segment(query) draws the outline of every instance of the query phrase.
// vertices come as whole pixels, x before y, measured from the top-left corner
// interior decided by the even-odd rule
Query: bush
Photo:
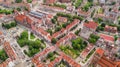
[[[13,27],[16,27],[17,23],[13,21],[14,22],[12,22],[8,24],[6,24],[2,23],[2,27],[7,28],[5,29],[9,29]]]
[[[28,3],[32,3],[32,0],[27,0]]]
[[[54,44],[56,44],[57,40],[54,38],[52,38],[51,42]]]
[[[92,34],[91,33],[89,40],[87,40],[91,43],[95,44],[96,42],[99,38],[99,36]]]
[[[66,5],[64,4],[58,4],[54,3],[54,6],[60,7],[66,9]]]
[[[21,3],[23,1],[21,0],[16,0],[16,3]]]
[[[30,58],[31,57],[40,51],[40,47],[42,49],[46,47],[44,45],[42,48],[41,42],[42,44],[41,40],[37,39],[38,40],[32,41],[28,40],[28,31],[24,31],[24,33],[23,31],[17,41],[20,46],[20,47],[24,47],[26,44],[29,48],[29,51],[28,52],[24,51],[26,55],[27,54]]]
[[[3,50],[4,49],[0,50],[0,60],[5,61],[8,57],[5,51]]]

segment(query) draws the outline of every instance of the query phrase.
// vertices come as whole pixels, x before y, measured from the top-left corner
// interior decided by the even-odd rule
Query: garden
[[[88,40],[90,43],[95,44],[99,38],[100,37],[94,34],[91,34]]]
[[[13,21],[9,23],[2,23],[2,27],[7,28],[5,29],[9,29],[17,26],[17,23],[14,21]]]
[[[43,41],[39,39],[34,40],[36,41],[30,40],[28,38],[28,31],[24,31],[24,33],[23,31],[19,37],[18,37],[17,41],[20,46],[21,47],[28,46],[29,48],[29,50],[28,51],[24,50],[24,53],[30,57],[31,57],[37,53],[41,50],[43,50],[46,46],[44,42],[45,41]],[[33,35],[32,33],[32,37],[35,37]]]
[[[0,61],[3,61],[1,62],[0,63],[1,63],[7,59],[8,57],[8,56],[3,48],[1,51],[0,49]]]
[[[46,62],[50,62],[54,60],[55,60],[55,57],[56,59],[59,55],[57,51],[52,51],[54,52],[49,52],[45,58],[44,56],[43,62],[48,63]]]
[[[74,40],[72,40],[72,45],[70,46],[66,45],[68,46],[64,46],[62,45],[61,44],[60,49],[68,55],[70,55],[73,59],[74,57],[74,59],[78,57],[83,50],[84,49],[86,48],[87,44],[86,42],[81,39],[83,38],[78,38]]]
[[[13,10],[4,9],[0,9],[0,14],[6,14],[6,15],[14,13],[13,12]]]
[[[70,24],[74,19],[78,19],[82,21],[83,19],[84,18],[76,15],[72,16],[71,14],[60,13],[56,13],[58,14],[51,19],[51,20],[54,25],[55,23],[55,27],[54,30],[50,29],[47,30],[47,32],[51,34],[51,35],[56,32],[60,31],[62,28],[66,28],[66,26]],[[61,17],[65,17],[69,20],[65,23],[59,24],[59,21],[58,23],[57,19],[59,16]]]

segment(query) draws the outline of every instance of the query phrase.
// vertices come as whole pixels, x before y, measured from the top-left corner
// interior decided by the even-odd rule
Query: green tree
[[[32,0],[27,0],[28,3],[32,3]]]
[[[52,38],[51,42],[54,44],[56,44],[57,40],[54,38]]]
[[[23,0],[17,0],[14,2],[19,3],[23,2],[21,1]]]

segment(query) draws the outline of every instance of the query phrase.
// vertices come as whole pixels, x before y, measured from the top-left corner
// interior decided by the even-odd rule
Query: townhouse
[[[56,47],[52,46],[48,48],[47,48],[41,52],[35,55],[32,59],[32,61],[35,65],[35,66],[39,67],[43,66],[47,66],[45,64],[41,62],[41,59],[46,56],[48,56],[46,55],[50,52],[52,52],[56,50]]]
[[[30,28],[33,21],[27,16],[23,14],[17,14],[19,15],[15,16],[15,21],[16,21],[21,24]]]
[[[72,33],[69,33],[69,34],[62,38],[56,43],[57,47],[59,47],[61,45],[66,43],[66,42],[76,38],[76,35]]]
[[[12,61],[17,59],[17,56],[11,46],[10,43],[5,41],[3,46],[4,48],[4,49],[9,57]]]
[[[54,4],[56,1],[57,0],[45,0],[45,2],[44,3],[48,5],[50,4]]]
[[[119,67],[120,66],[120,62],[118,61],[113,61],[105,56],[104,53],[105,51],[103,49],[99,48],[96,50],[96,52],[93,59],[91,63],[93,65],[94,63],[94,66],[109,67]]]
[[[71,22],[68,26],[67,24],[66,28],[62,28],[61,30],[57,32],[52,35],[53,38],[58,38],[63,35],[69,32],[72,28],[80,23],[80,20],[76,19],[74,19],[73,22]]]
[[[83,28],[79,34],[80,36],[86,39],[88,39],[90,35],[91,33],[92,35],[93,31],[94,33],[98,25],[99,24],[93,21],[88,21],[90,22],[85,22]]]
[[[27,28],[31,28],[33,32],[40,36],[41,36],[47,41],[51,42],[51,37],[49,33],[48,33],[42,28],[39,26],[43,23],[42,20],[36,20],[38,21],[37,22],[33,22],[36,21],[35,19],[34,21],[31,19],[32,17],[30,19],[30,17],[23,14],[20,14],[16,16],[15,19],[17,22],[23,25],[29,27]]]
[[[51,38],[52,38],[49,33],[44,30],[44,29],[40,27],[36,27],[34,23],[32,26],[32,28],[33,32],[39,36],[44,38],[46,41],[51,42]]]
[[[9,58],[4,61],[5,62],[0,63],[0,67],[5,67],[9,66],[9,64],[11,61],[11,59]]]
[[[71,58],[65,54],[61,52],[61,54],[63,58],[63,60],[68,62],[70,66],[75,67],[81,67],[81,65],[76,62]]]
[[[110,21],[114,21],[117,17],[117,13],[113,12],[108,12],[104,14],[97,14],[96,13],[95,18],[102,18],[105,22],[106,20]]]
[[[91,51],[92,50],[94,49],[94,45],[93,44],[89,44],[82,52],[80,56],[84,59],[86,58],[86,57]]]
[[[4,37],[2,31],[0,31],[0,47],[4,42]]]
[[[81,65],[76,62],[71,58],[62,52],[60,52],[60,56],[58,57],[53,61],[48,64],[48,67],[53,67],[57,64],[62,60],[67,62],[70,66],[75,67],[81,67]]]
[[[117,27],[114,27],[106,25],[104,29],[104,31],[116,34],[117,32]]]
[[[57,38],[61,37],[61,36],[66,34],[67,32],[65,28],[62,28],[61,30],[57,32],[52,35],[52,38]]]
[[[108,35],[104,34],[100,34],[100,38],[107,42],[114,43],[114,41],[115,41],[113,36]]]
[[[58,24],[66,23],[68,21],[67,17],[63,17],[59,16],[57,19],[57,21],[60,23]]]
[[[77,9],[77,14],[81,16],[87,17],[91,15],[91,12],[89,11],[85,12],[80,9]]]

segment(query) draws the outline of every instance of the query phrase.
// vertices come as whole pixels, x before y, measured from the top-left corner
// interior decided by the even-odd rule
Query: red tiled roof
[[[89,45],[82,51],[81,56],[84,58],[88,55],[90,51],[93,47],[92,43],[91,45]]]
[[[60,17],[57,18],[58,22],[67,22],[67,18],[65,17],[58,16]]]
[[[114,27],[106,25],[104,29],[104,30],[108,32],[115,33],[117,32],[117,27]]]
[[[72,33],[69,33],[69,34],[59,40],[59,41],[55,44],[59,47],[61,43],[65,40],[71,39],[75,37],[76,37],[76,35]]]
[[[43,28],[39,28],[38,31],[45,36],[47,36],[49,33],[44,30]]]
[[[100,34],[100,38],[102,38],[107,41],[114,42],[114,38],[115,37],[104,34]]]
[[[2,31],[0,31],[0,35],[2,35]]]
[[[41,52],[37,54],[32,58],[32,62],[36,64],[38,67],[43,65],[45,64],[40,63],[39,57],[43,56],[49,53],[50,52],[55,50],[56,48],[54,46],[50,46],[52,47],[47,48]]]
[[[65,60],[73,67],[80,67],[82,66],[73,60],[73,59],[61,52],[61,54],[64,60]]]
[[[62,28],[61,30],[53,34],[52,37],[55,38],[59,36],[61,34],[65,32],[65,28]]]
[[[77,19],[73,19],[75,20],[67,26],[66,29],[69,30],[74,26],[80,22],[81,21]]]
[[[15,19],[17,21],[22,22],[20,23],[26,22],[30,24],[32,23],[32,21],[28,16],[21,14],[20,14],[16,16]]]
[[[4,62],[0,63],[0,67],[7,67],[9,62],[11,61],[9,57],[8,60],[7,58]]]
[[[106,58],[105,56],[100,57],[102,58],[96,63],[103,67],[117,67],[117,64],[111,60]]]
[[[15,53],[11,47],[9,42],[5,42],[4,45],[4,49],[11,60],[15,60],[17,57]]]
[[[101,57],[104,53],[104,50],[100,48],[99,47],[96,51],[96,53],[100,55]]]
[[[53,18],[53,15],[52,14],[48,14],[47,17],[47,18],[51,18],[49,19]]]
[[[46,2],[44,3],[49,4],[55,3],[55,0],[45,0]]]
[[[96,22],[90,21],[88,23],[84,23],[84,27],[85,26],[92,29],[96,30],[96,29],[98,25]]]
[[[54,67],[54,65],[62,60],[62,56],[58,56],[60,57],[55,58],[55,60],[49,63],[48,66],[49,67]]]

